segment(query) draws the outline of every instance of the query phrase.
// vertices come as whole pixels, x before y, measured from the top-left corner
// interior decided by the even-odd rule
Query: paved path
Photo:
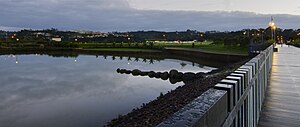
[[[285,45],[282,46],[278,45],[279,52],[275,53],[274,54],[273,64],[272,68],[270,85],[268,87],[267,91],[264,105],[261,114],[259,123],[259,127],[300,127],[300,48],[293,47],[289,47]]]

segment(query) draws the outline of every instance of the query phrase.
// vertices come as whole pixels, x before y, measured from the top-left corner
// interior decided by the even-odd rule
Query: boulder
[[[141,72],[140,75],[143,76],[147,76],[149,72]]]
[[[172,84],[176,84],[177,82],[181,82],[182,80],[174,78],[169,78],[170,83]]]
[[[205,73],[201,72],[195,74],[195,78],[200,79],[204,78],[205,77]]]
[[[136,69],[132,71],[132,75],[135,76],[137,76],[141,74],[141,71],[137,69]]]
[[[178,72],[177,70],[170,70],[169,75],[170,78],[175,78],[175,75],[179,73]]]
[[[195,78],[195,74],[190,72],[186,72],[188,73],[184,73],[182,77],[183,81],[189,81],[194,79]]]
[[[169,78],[170,83],[172,84],[176,84],[177,82],[177,80],[173,78]]]
[[[158,73],[155,73],[154,77],[156,78],[160,78],[160,75],[163,73],[160,72],[156,72]]]
[[[127,70],[126,69],[125,74],[131,74],[133,72],[129,70]]]
[[[160,75],[161,79],[166,80],[170,77],[169,76],[168,72],[165,72]]]
[[[183,78],[183,73],[182,72],[178,72],[178,73],[174,75],[174,78],[180,80],[184,79]]]
[[[154,78],[155,74],[155,72],[154,71],[150,71],[148,74],[148,75],[150,78]]]
[[[120,69],[120,73],[123,74],[128,70],[122,69]]]

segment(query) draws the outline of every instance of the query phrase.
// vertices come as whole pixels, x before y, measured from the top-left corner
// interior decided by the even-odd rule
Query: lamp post
[[[262,43],[264,40],[264,32],[265,31],[261,30],[261,35]]]
[[[273,17],[271,17],[271,20],[269,24],[271,31],[271,38],[276,41],[276,27]]]
[[[275,25],[273,26],[272,27],[274,40],[276,41],[276,29],[277,27]]]

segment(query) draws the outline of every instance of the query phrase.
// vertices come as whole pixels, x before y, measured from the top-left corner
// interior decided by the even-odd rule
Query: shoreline
[[[146,104],[142,104],[141,107],[137,107],[127,114],[123,116],[121,115],[117,118],[113,119],[104,126],[113,127],[129,126],[136,127],[144,126],[146,127],[155,126],[167,119],[186,105],[212,87],[241,65],[247,61],[244,60],[231,65],[223,67],[211,72],[207,73],[208,77],[191,81],[182,86],[180,86],[174,90],[172,90],[165,94],[160,96],[156,99],[151,101]]]

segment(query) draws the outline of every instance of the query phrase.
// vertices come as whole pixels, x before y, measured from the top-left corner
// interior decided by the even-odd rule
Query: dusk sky
[[[274,16],[278,27],[296,29],[300,28],[300,0],[242,0],[1,0],[0,9],[0,29],[5,30],[17,30],[25,28],[39,29],[54,28],[61,30],[77,30],[110,31],[125,31],[148,30],[173,31],[180,31],[188,29],[203,31],[213,30],[226,31],[243,29],[248,28],[266,28],[271,16]]]

